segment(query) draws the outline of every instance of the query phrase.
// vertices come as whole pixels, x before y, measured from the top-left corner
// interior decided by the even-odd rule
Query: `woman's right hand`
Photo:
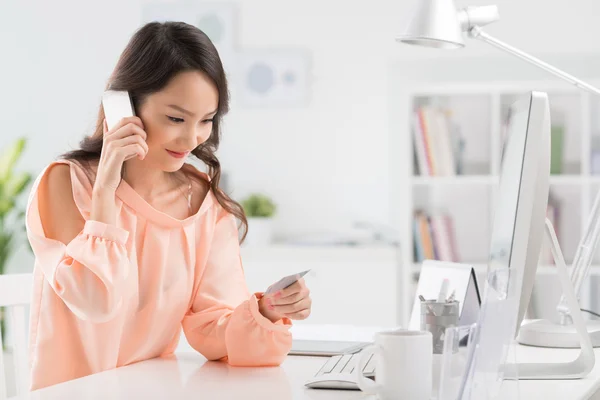
[[[148,151],[148,147],[146,141],[147,135],[144,130],[142,121],[138,116],[122,118],[113,128],[109,130],[105,120],[103,123],[103,146],[98,166],[94,187],[94,191],[108,191],[114,193],[119,185],[121,180],[121,173],[124,162],[132,158],[137,156],[140,160],[144,159]]]

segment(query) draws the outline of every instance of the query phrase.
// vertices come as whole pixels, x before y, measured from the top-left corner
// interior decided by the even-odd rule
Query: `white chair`
[[[26,307],[30,304],[32,291],[33,279],[32,274],[29,273],[25,274],[14,274],[0,275],[0,307],[7,307],[13,335],[14,349],[13,354],[15,382],[17,395],[22,395],[29,391],[28,361],[25,326],[26,326]],[[7,399],[6,389],[7,385],[3,351],[2,338],[0,334],[0,400]]]

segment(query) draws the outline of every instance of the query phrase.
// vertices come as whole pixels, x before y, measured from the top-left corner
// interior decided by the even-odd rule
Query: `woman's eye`
[[[201,121],[206,124],[207,123],[212,123],[213,121],[213,119],[208,119]]]
[[[181,118],[174,117],[168,116],[167,117],[168,119],[173,122],[178,123],[184,122],[185,121]]]

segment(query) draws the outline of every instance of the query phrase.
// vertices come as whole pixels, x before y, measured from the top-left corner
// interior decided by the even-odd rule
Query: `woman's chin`
[[[181,169],[182,168],[184,163],[185,163],[185,159],[180,159],[182,160],[169,160],[162,163],[161,164],[162,170],[166,172],[175,172]]]
[[[172,157],[168,157],[158,159],[155,157],[148,157],[140,162],[146,168],[157,169],[161,170],[165,172],[175,172],[181,169],[185,162],[186,158],[177,159]]]

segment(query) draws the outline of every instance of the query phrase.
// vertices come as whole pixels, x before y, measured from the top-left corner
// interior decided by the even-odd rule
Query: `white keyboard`
[[[314,377],[305,382],[305,386],[310,388],[327,389],[340,389],[359,390],[356,380],[355,369],[360,353],[347,354],[330,357],[319,370]],[[374,379],[375,375],[375,361],[372,354],[362,372],[368,378]]]

